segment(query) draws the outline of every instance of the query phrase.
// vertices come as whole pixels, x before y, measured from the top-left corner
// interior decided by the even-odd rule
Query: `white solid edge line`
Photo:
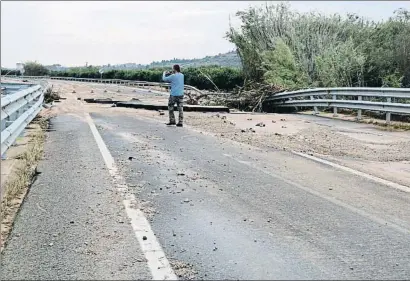
[[[147,261],[147,264],[153,276],[153,280],[178,280],[178,279],[173,270],[151,228],[150,224],[141,210],[136,207],[136,200],[134,194],[130,193],[126,183],[122,176],[119,174],[113,158],[97,129],[89,113],[85,113],[87,122],[89,126],[105,162],[110,174],[115,182],[117,189],[123,195],[123,203],[125,207],[126,213],[129,219],[135,235],[138,241]]]
[[[346,167],[323,159],[300,152],[293,151],[291,152],[302,157],[307,158],[314,161],[331,166],[338,169],[363,177],[384,185],[406,192],[410,192],[410,187],[409,187],[402,185],[374,176]]]
[[[278,179],[288,184],[305,191],[316,196],[326,200],[336,205],[347,209],[354,213],[358,214],[375,222],[381,225],[390,227],[406,235],[410,235],[410,230],[402,227],[396,224],[385,220],[369,213],[363,210],[350,205],[339,200],[335,198],[324,194],[320,192],[294,182],[264,169],[262,169],[252,163],[252,162],[240,160],[228,154],[223,155],[249,167],[253,168],[274,178]]]

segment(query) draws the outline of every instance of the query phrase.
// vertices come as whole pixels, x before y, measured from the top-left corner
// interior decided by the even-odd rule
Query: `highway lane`
[[[410,238],[409,194],[389,188],[362,178],[324,166],[282,151],[264,151],[222,140],[184,128],[167,127],[158,122],[136,117],[112,116],[92,114],[103,138],[129,184],[136,188],[137,197],[144,201],[152,219],[152,226],[168,257],[194,265],[194,270],[198,272],[197,278],[224,279],[325,279],[386,278],[398,279],[410,276],[409,242]]]
[[[99,133],[115,161],[123,178],[150,222],[151,227],[176,273],[183,279],[407,279],[410,275],[410,194],[406,193],[297,156],[284,151],[262,150],[206,135],[188,128],[166,127],[160,122],[141,117],[107,113],[91,113]],[[69,114],[60,116],[52,120],[54,131],[50,132],[46,145],[46,158],[41,164],[41,173],[32,188],[16,221],[11,239],[2,255],[2,277],[8,279],[145,279],[150,277],[150,272],[109,174],[86,120]]]

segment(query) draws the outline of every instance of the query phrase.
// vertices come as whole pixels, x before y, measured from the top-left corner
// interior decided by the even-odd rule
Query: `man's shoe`
[[[183,124],[181,123],[179,123],[175,126],[179,127],[183,127]]]
[[[174,122],[170,122],[166,123],[167,126],[176,125],[176,123]]]

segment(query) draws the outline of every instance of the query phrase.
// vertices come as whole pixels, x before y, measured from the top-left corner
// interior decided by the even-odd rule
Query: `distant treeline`
[[[193,86],[201,90],[217,90],[210,80],[222,91],[230,91],[243,84],[243,79],[241,70],[237,68],[212,66],[205,66],[207,67],[190,68],[182,69],[182,71],[185,76],[185,84]],[[156,68],[158,69],[138,70],[110,70],[102,74],[103,79],[113,79],[134,80],[152,82],[162,82],[162,74],[164,70],[171,70],[168,68]],[[90,78],[100,78],[101,76],[97,68],[73,68],[68,71],[62,72],[58,71],[49,73],[50,76],[63,77]]]

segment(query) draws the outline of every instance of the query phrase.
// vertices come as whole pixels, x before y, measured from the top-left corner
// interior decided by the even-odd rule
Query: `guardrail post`
[[[337,108],[335,105],[333,108],[333,115],[335,118],[338,114],[337,113]],[[335,95],[333,95],[333,100],[337,100],[337,96]]]
[[[387,112],[386,115],[386,123],[389,124],[390,124],[391,120],[391,112]],[[388,97],[387,99],[387,103],[391,103],[391,97]]]
[[[319,113],[318,110],[317,106],[314,106],[314,111],[315,113],[313,114],[318,114]],[[314,100],[314,97],[312,96],[310,96],[310,100]]]
[[[361,120],[362,118],[362,110],[360,109],[358,109],[357,116],[357,120]],[[358,101],[362,101],[362,96],[358,96]]]

